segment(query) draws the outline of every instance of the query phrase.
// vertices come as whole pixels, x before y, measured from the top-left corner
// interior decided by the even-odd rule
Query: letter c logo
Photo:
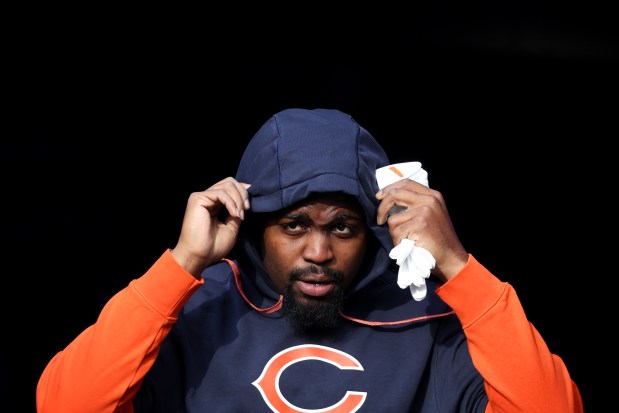
[[[289,366],[298,362],[311,359],[323,361],[332,364],[341,369],[350,370],[363,370],[362,366],[354,357],[335,349],[317,345],[301,345],[286,349],[276,354],[268,361],[259,378],[255,380],[252,384],[257,387],[265,401],[272,411],[278,413],[352,413],[357,411],[364,403],[367,393],[363,392],[347,391],[344,397],[334,405],[319,409],[305,409],[297,407],[286,400],[279,389],[279,379],[284,370]]]

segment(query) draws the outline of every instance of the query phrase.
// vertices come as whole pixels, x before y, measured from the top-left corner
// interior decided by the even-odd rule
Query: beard
[[[308,333],[324,331],[338,326],[342,321],[341,313],[344,301],[344,294],[342,286],[343,275],[341,272],[325,267],[320,270],[316,266],[312,266],[305,269],[297,269],[292,271],[289,275],[289,280],[283,295],[283,305],[282,310],[284,315],[288,320],[297,330]],[[329,275],[338,286],[328,297],[313,297],[305,296],[302,303],[298,300],[292,286],[297,277],[305,273],[323,273]]]

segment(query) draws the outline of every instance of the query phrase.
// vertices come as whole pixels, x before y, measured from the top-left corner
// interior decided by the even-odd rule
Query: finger
[[[386,186],[381,190],[376,193],[376,197],[380,200],[388,195],[390,191],[401,189],[408,189],[412,191],[416,191],[422,193],[428,193],[428,187],[420,183],[410,179],[406,178],[397,181]]]
[[[442,203],[442,198],[439,192],[424,185],[409,179],[403,179],[387,186],[377,194],[377,199],[381,200],[377,213],[377,221],[379,225],[384,224],[393,215],[404,210],[410,210],[424,204],[437,200]]]
[[[389,201],[387,202],[383,201],[379,206],[377,213],[377,221],[379,225],[383,224],[391,217],[397,214],[408,210],[408,206],[401,203],[397,203],[393,201]]]
[[[235,217],[231,215],[230,215],[225,219],[224,224],[225,228],[229,231],[230,231],[235,240],[239,232],[242,220],[242,218]]]
[[[377,221],[379,225],[383,224],[392,216],[398,213],[400,213],[409,209],[414,205],[415,198],[419,194],[405,187],[395,186],[388,186],[383,191],[378,198],[381,200],[377,210]]]
[[[404,217],[404,215],[410,215],[410,212],[405,212],[400,215],[389,220],[389,228],[391,236],[395,244],[399,243],[404,239],[409,239],[413,241],[418,242],[420,238],[419,229],[414,218]]]
[[[244,210],[249,209],[250,206],[248,189],[250,185],[245,183],[242,183],[231,177],[227,177],[214,185],[209,189],[215,191],[220,191],[216,195],[220,202],[225,205],[229,213],[232,215],[242,218],[244,217]]]

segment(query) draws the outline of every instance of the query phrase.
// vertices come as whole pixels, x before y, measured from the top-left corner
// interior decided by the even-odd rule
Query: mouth
[[[314,274],[310,275],[304,276],[296,280],[295,283],[298,288],[303,294],[314,297],[324,297],[332,293],[337,285],[331,278],[321,274]]]

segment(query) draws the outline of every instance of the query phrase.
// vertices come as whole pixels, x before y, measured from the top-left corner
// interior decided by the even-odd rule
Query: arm
[[[227,177],[204,191],[192,193],[189,198],[178,242],[173,250],[166,251],[146,273],[115,295],[104,307],[96,323],[85,330],[50,361],[42,373],[36,391],[38,413],[73,412],[133,412],[132,401],[140,387],[143,379],[157,357],[161,344],[170,331],[180,310],[193,293],[203,284],[202,271],[228,254],[235,241],[245,210],[249,208],[247,185]],[[218,218],[224,207],[228,213],[223,222]]]
[[[541,336],[529,322],[514,290],[509,284],[501,282],[467,253],[457,237],[441,193],[411,180],[404,179],[386,187],[376,195],[380,202],[377,215],[378,224],[387,223],[395,246],[404,238],[414,240],[415,244],[428,250],[437,262],[432,272],[444,283],[436,292],[457,314],[463,326],[473,363],[484,379],[489,401],[486,412],[511,412],[580,413],[584,410],[578,389],[561,359],[550,352]],[[405,206],[406,210],[389,217],[389,210],[395,205]]]
[[[178,313],[188,298],[203,282],[186,273],[176,262],[168,249],[145,274],[115,295],[104,307],[96,323],[85,330],[50,361],[42,373],[37,388],[37,412],[133,412],[131,402],[141,384],[143,378],[154,362],[162,342],[170,331]]]
[[[437,290],[440,297],[455,310],[463,326],[473,363],[484,379],[489,401],[487,412],[576,412],[582,413],[583,407],[580,394],[561,358],[551,353],[539,333],[527,319],[521,304],[512,286],[497,279],[471,256],[462,271]]]

